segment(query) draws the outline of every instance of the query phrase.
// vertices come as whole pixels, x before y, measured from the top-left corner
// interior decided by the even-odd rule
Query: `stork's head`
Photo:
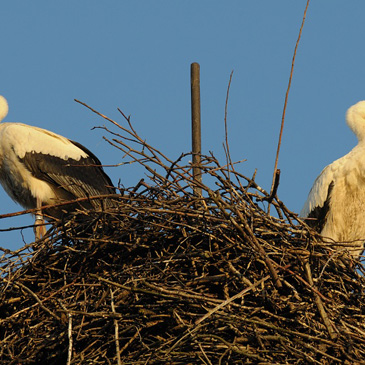
[[[359,141],[365,141],[365,101],[359,101],[359,102],[349,108],[346,115],[346,120],[348,125],[355,134],[357,137]]]
[[[8,104],[6,100],[3,96],[0,95],[0,122],[5,118],[8,113]]]

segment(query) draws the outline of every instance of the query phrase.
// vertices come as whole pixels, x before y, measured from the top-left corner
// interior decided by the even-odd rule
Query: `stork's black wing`
[[[318,206],[314,207],[307,217],[306,222],[309,226],[313,227],[316,231],[321,232],[326,222],[326,221],[330,206],[331,193],[333,189],[334,185],[333,181],[329,184],[328,188],[326,200],[324,202],[322,206]]]
[[[111,180],[104,171],[98,158],[89,150],[77,142],[70,141],[78,148],[86,153],[88,157],[82,157],[78,160],[70,158],[62,158],[47,154],[35,152],[28,152],[20,160],[31,173],[38,179],[48,182],[54,189],[57,195],[64,196],[63,192],[67,192],[75,198],[85,197],[109,194],[115,193]],[[99,202],[95,201],[95,204],[99,206]]]

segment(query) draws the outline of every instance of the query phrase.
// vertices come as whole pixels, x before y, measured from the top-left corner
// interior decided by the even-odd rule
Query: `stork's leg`
[[[42,204],[40,200],[38,198],[37,200],[37,209],[35,217],[35,229],[34,227],[35,235],[35,239],[38,240],[44,237],[46,233],[46,228],[44,224],[44,218],[41,210],[40,209]]]

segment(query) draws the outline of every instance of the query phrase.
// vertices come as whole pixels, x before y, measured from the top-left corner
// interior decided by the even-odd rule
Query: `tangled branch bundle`
[[[222,167],[213,156],[202,156],[203,184],[194,181],[187,155],[183,155],[176,161],[172,161],[140,138],[127,119],[129,127],[125,128],[112,121],[117,131],[107,130],[109,143],[121,150],[131,162],[138,162],[145,167],[148,178],[110,198],[116,202],[115,207],[102,212],[92,211],[78,212],[56,223],[46,239],[13,252],[4,250],[1,259],[0,314],[0,362],[5,364],[165,364],[206,364],[263,363],[298,364],[361,363],[365,362],[365,280],[349,257],[323,243],[275,196],[270,196],[251,179],[239,174],[230,161]],[[276,217],[268,214],[263,207],[269,203],[276,211]],[[204,194],[195,195],[197,184]]]

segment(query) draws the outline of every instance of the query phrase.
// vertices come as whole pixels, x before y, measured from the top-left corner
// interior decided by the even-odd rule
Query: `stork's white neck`
[[[8,104],[6,100],[3,96],[0,95],[0,122],[5,118],[8,113]]]
[[[357,137],[359,142],[365,142],[365,101],[359,101],[358,103],[350,107],[347,112],[346,116],[346,120],[348,125],[355,134]]]

